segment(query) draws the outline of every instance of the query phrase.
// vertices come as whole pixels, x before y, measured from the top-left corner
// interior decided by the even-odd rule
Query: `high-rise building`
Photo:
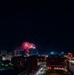
[[[1,50],[0,56],[1,55],[2,56],[6,56],[7,55],[7,51],[5,50]]]
[[[37,56],[33,55],[35,56],[31,56],[27,57],[21,56],[13,57],[11,61],[14,66],[14,67],[23,68],[27,69],[28,71],[29,72],[34,70],[37,69]]]
[[[16,56],[18,57],[13,57],[11,60],[11,61],[14,66],[14,67],[23,68],[24,68],[26,63],[24,62],[26,62],[26,58],[25,58],[22,56]]]

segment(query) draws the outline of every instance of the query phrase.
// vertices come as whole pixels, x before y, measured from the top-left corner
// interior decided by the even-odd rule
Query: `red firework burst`
[[[27,42],[23,42],[21,46],[21,48],[27,52],[30,52],[28,51],[32,48],[35,48],[35,45],[31,43]]]

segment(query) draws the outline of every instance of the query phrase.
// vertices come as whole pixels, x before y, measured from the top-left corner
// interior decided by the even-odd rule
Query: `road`
[[[63,75],[60,73],[47,73],[49,74],[45,74],[48,75]]]

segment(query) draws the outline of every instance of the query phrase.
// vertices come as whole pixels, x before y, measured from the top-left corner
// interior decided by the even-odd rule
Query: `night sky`
[[[34,43],[37,47],[38,51],[43,52],[49,52],[50,50],[61,51],[73,51],[74,49],[74,7],[73,9],[74,3],[73,4],[72,0],[44,0],[46,1],[38,0],[34,0],[36,1],[30,0],[25,1],[23,0],[3,0],[1,1],[0,2],[0,50],[6,50],[11,51],[16,47],[20,46],[23,41],[28,41]]]

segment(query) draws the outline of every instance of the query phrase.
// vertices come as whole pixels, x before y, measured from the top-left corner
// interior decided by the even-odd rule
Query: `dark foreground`
[[[0,70],[0,75],[17,75],[24,70],[20,69],[14,68],[16,69],[9,69],[1,71]]]

